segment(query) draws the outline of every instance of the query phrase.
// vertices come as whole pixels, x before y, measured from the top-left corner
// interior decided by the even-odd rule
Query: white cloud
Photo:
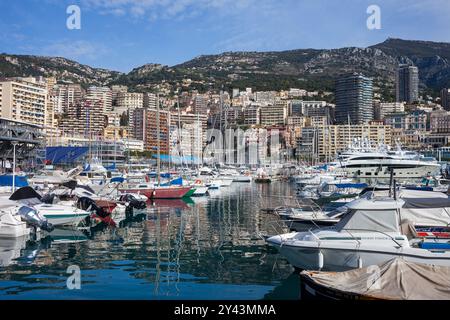
[[[82,4],[94,10],[100,10],[101,13],[108,13],[116,15],[123,15],[128,13],[134,17],[146,17],[152,20],[161,19],[165,19],[196,16],[192,13],[200,13],[209,10],[214,10],[223,13],[237,13],[241,10],[247,8],[253,4],[257,4],[258,0],[82,0]]]
[[[108,53],[107,48],[99,44],[95,44],[88,41],[80,40],[75,41],[65,40],[60,41],[52,43],[46,46],[41,49],[41,54],[49,56],[59,56],[75,60],[82,59],[96,60],[101,57]]]

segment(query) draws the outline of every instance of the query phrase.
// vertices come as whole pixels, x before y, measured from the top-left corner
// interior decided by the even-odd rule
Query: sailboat
[[[184,197],[193,189],[189,186],[176,186],[170,184],[166,186],[161,186],[161,165],[160,142],[160,118],[159,93],[157,96],[156,124],[157,122],[157,184],[149,183],[146,178],[144,181],[136,183],[129,183],[125,184],[118,188],[119,191],[123,193],[131,193],[142,194],[151,199],[179,199]]]

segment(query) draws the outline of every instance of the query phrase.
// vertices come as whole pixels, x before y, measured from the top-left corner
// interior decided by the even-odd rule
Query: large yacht
[[[359,141],[356,146],[354,145],[350,146],[348,150],[340,154],[337,158],[334,164],[337,169],[346,172],[349,177],[366,179],[389,178],[392,172],[395,179],[403,179],[420,178],[440,173],[440,166],[435,159],[426,158],[416,152],[406,151],[402,150],[398,145],[396,149],[392,150],[387,146],[381,145],[375,148],[371,146],[369,142],[363,142]]]

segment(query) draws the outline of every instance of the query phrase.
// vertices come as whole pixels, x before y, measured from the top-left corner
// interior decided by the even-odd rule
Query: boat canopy
[[[431,300],[446,300],[450,299],[450,267],[415,263],[400,258],[396,258],[388,261],[379,266],[379,276],[374,277],[373,266],[342,272],[319,272],[303,271],[300,276],[304,277],[327,290],[332,290],[341,294],[349,294],[361,296],[374,299]]]
[[[414,225],[427,226],[450,226],[450,200],[447,198],[403,198],[405,204],[400,211],[401,220],[410,220]]]
[[[349,212],[336,224],[336,229],[339,231],[345,230],[350,231],[366,231],[371,232],[375,231],[384,232],[399,232],[398,209],[405,203],[401,200],[394,200],[390,198],[376,199],[370,199],[360,198],[346,205],[349,208]]]
[[[363,231],[371,232],[375,231],[384,232],[399,232],[399,223],[397,217],[397,212],[394,208],[389,210],[357,210],[351,211],[340,220],[336,225],[336,229],[339,231],[358,231],[365,232]]]
[[[419,209],[438,208],[450,208],[450,199],[447,197],[443,198],[402,198],[405,202],[403,208],[415,208]]]
[[[18,200],[35,199],[41,200],[42,199],[41,195],[36,192],[32,187],[28,186],[21,188],[17,190],[10,196],[9,200],[20,201]]]

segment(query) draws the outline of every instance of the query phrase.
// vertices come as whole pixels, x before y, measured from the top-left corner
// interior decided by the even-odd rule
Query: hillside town
[[[384,101],[370,78],[358,73],[340,75],[335,84],[335,91],[309,91],[299,88],[280,91],[255,91],[251,88],[234,88],[230,90],[210,90],[204,93],[189,89],[190,79],[185,79],[176,90],[169,90],[163,86],[157,86],[145,92],[133,92],[123,85],[101,86],[88,86],[75,83],[67,83],[54,78],[33,77],[3,78],[0,82],[1,118],[5,121],[15,121],[36,127],[41,134],[40,147],[87,146],[94,144],[103,146],[96,149],[97,155],[107,165],[123,165],[128,157],[135,159],[151,158],[157,148],[156,114],[159,107],[160,153],[168,155],[177,155],[201,157],[208,141],[207,129],[242,129],[257,139],[264,132],[278,131],[281,138],[277,153],[280,160],[305,161],[311,163],[328,161],[344,150],[355,140],[368,139],[375,144],[400,145],[407,149],[436,154],[438,150],[445,150],[438,155],[445,157],[450,135],[450,89],[442,88],[440,96],[423,96],[419,90],[419,70],[416,66],[404,65],[398,67],[395,88],[395,101]],[[180,137],[178,130],[191,133]]]

